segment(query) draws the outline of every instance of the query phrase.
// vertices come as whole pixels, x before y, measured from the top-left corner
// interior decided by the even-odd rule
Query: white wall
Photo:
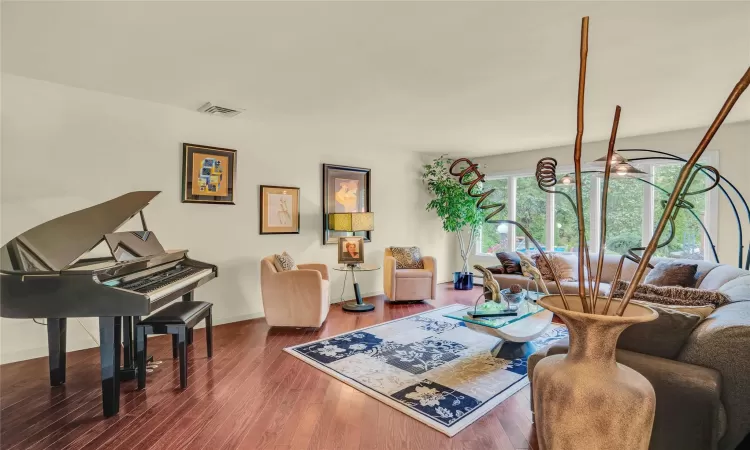
[[[750,121],[723,124],[706,151],[718,153],[718,171],[738,188],[748,202],[750,201]],[[481,164],[483,173],[489,174],[519,171],[534,171],[537,161],[544,157],[556,158],[559,166],[573,166],[573,149],[572,145],[476,158],[471,160]],[[685,130],[618,139],[615,148],[641,148],[658,150],[679,155],[689,155],[694,151],[705,132],[705,127]],[[736,223],[731,207],[721,194],[719,197],[718,232],[712,233],[720,261],[727,264],[736,265],[739,242]],[[582,160],[587,163],[606,154],[608,141],[598,141],[584,144],[582,150]],[[745,233],[744,237],[745,253],[750,240],[750,226],[746,212],[739,210]],[[475,255],[471,259],[471,264],[493,265],[499,263],[495,257]],[[543,236],[535,237],[542,240]]]
[[[307,125],[304,115],[266,124],[248,120],[216,118],[178,108],[15,76],[3,73],[2,120],[2,244],[41,222],[134,190],[159,190],[163,192],[145,210],[148,224],[166,248],[189,248],[191,257],[218,265],[220,277],[197,290],[197,298],[213,302],[217,324],[262,316],[259,280],[259,259],[286,250],[299,262],[336,263],[335,245],[321,246],[321,163],[330,163],[372,168],[372,210],[377,214],[373,242],[366,244],[366,262],[382,262],[384,247],[395,245],[418,245],[424,254],[437,256],[442,281],[448,281],[455,242],[442,231],[438,218],[423,210],[428,198],[419,178],[423,157],[396,144],[398,136],[379,136],[375,130],[365,135],[349,132],[344,122],[323,129]],[[185,142],[238,149],[238,161],[235,206],[180,203],[181,144]],[[301,188],[301,233],[297,235],[259,236],[258,231],[258,188],[262,184],[297,186]],[[2,319],[1,363],[46,355],[46,329],[27,320]],[[69,321],[68,351],[94,346],[95,342],[76,321]],[[364,294],[382,293],[382,270],[357,277]],[[332,300],[338,300],[343,284],[343,273],[332,272]],[[85,319],[86,328],[98,337],[97,320]],[[347,282],[345,298],[354,297]]]

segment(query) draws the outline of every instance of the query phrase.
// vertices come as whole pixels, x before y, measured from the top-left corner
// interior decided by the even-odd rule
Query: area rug
[[[490,352],[499,339],[468,329],[462,321],[447,318],[442,315],[466,306],[456,304],[313,342],[286,348],[285,351],[326,373],[449,436],[453,436],[513,394],[528,384],[526,358],[507,360],[493,357]],[[567,329],[563,325],[552,324],[545,334],[534,341],[540,346],[567,337]]]

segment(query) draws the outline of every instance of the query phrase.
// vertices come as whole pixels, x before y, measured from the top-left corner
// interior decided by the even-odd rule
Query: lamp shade
[[[359,212],[355,213],[332,213],[328,215],[328,229],[336,231],[345,231],[349,232],[362,231],[370,231],[374,230],[374,213],[370,212]]]

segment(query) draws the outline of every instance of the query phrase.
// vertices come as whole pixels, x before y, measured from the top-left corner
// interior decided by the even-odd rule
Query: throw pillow
[[[545,253],[546,256],[552,267],[548,266],[540,254],[536,254],[532,257],[536,260],[536,265],[542,277],[546,281],[554,281],[553,273],[553,269],[560,282],[569,281],[575,281],[575,272],[574,268],[569,261],[562,256],[554,253]]]
[[[293,270],[297,270],[297,267],[293,259],[287,252],[283,252],[281,255],[277,254],[274,255],[274,265],[277,271],[282,272]]]
[[[729,298],[721,292],[675,286],[654,286],[646,284],[638,285],[632,300],[646,301],[663,305],[690,306],[702,306],[711,305],[715,307],[719,307],[729,302]],[[622,298],[630,282],[620,280],[614,288],[615,290],[613,294],[613,298]]]
[[[521,274],[520,258],[516,252],[500,252],[496,254],[496,256],[503,266],[506,274]]]
[[[391,247],[390,249],[392,254],[396,261],[396,269],[423,269],[424,266],[419,247]]]
[[[490,266],[486,268],[489,271],[494,274],[504,274],[505,272],[505,270],[503,266],[501,265],[497,265],[493,266]]]
[[[636,324],[629,327],[620,335],[617,346],[618,348],[670,359],[675,359],[695,327],[709,314],[713,311],[713,307],[676,307],[647,302],[633,301],[653,308],[659,315],[656,319],[650,322]]]
[[[692,264],[680,262],[668,261],[664,261],[655,265],[653,269],[649,272],[643,282],[646,284],[657,286],[680,286],[690,288],[694,288],[696,285],[697,264]]]

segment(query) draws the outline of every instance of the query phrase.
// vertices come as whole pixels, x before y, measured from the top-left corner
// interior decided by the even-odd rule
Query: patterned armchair
[[[436,258],[428,256],[421,256],[421,264],[422,268],[418,268],[418,262],[414,260],[414,268],[397,268],[397,262],[394,253],[408,249],[412,251],[416,250],[416,256],[420,255],[417,247],[405,248],[394,248],[385,248],[384,265],[384,293],[391,302],[406,301],[416,301],[430,299],[434,299],[436,294],[437,274]]]

